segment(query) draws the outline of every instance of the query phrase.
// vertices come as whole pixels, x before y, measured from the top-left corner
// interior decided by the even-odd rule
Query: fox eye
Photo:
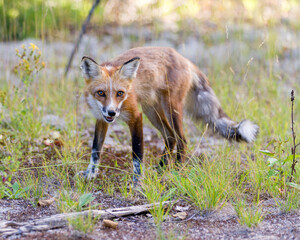
[[[97,91],[97,94],[102,97],[106,96],[105,95],[104,91],[100,90],[101,91]]]
[[[117,96],[121,96],[125,93],[122,91],[118,91],[117,94]]]

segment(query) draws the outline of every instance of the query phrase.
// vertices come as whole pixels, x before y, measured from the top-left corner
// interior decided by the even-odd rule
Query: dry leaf
[[[179,218],[183,220],[186,218],[187,214],[186,212],[179,212],[175,214],[174,213],[173,217]]]
[[[53,197],[52,199],[44,200],[39,200],[37,204],[38,206],[42,207],[49,206],[53,203],[55,199]]]
[[[107,219],[104,219],[102,223],[102,226],[111,228],[116,229],[118,225],[118,223]]]
[[[183,212],[188,210],[189,208],[189,206],[184,207],[177,205],[175,208],[176,211]]]

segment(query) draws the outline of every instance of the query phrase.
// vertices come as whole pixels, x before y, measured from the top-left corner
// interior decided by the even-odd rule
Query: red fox
[[[163,47],[138,47],[127,51],[111,61],[105,62],[99,65],[92,59],[88,57],[83,57],[81,63],[82,74],[86,81],[85,99],[97,120],[96,123],[90,163],[87,170],[82,173],[87,178],[94,178],[97,173],[97,165],[109,123],[113,122],[119,117],[127,123],[131,132],[134,175],[133,179],[136,183],[141,172],[141,165],[143,158],[143,131],[142,114],[137,106],[140,105],[143,111],[150,121],[160,132],[164,138],[165,148],[160,164],[162,166],[167,165],[169,153],[177,146],[177,163],[184,161],[186,150],[186,141],[182,125],[184,111],[194,119],[203,121],[225,138],[249,143],[255,140],[259,127],[255,124],[248,120],[237,123],[230,119],[222,109],[219,101],[211,87],[205,75],[190,61],[171,48]]]

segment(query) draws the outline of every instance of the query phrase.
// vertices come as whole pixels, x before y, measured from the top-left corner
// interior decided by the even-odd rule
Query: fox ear
[[[96,61],[95,61],[91,58],[84,56],[81,61],[80,68],[81,68],[83,77],[87,80],[94,80],[98,78],[100,76],[101,72],[100,68]]]
[[[139,57],[135,57],[131,59],[123,64],[119,72],[120,72],[120,75],[125,78],[132,79],[130,78],[135,78],[140,64],[140,59]]]

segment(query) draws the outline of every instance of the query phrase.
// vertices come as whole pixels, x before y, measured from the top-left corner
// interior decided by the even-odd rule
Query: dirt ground
[[[117,229],[111,229],[102,226],[102,220],[97,224],[93,234],[85,235],[70,228],[56,229],[43,232],[33,232],[26,234],[11,236],[9,239],[76,239],[155,239],[162,236],[166,238],[179,239],[300,239],[300,212],[282,213],[276,205],[275,201],[269,200],[263,203],[267,212],[269,212],[257,228],[251,229],[244,227],[239,224],[238,219],[232,206],[228,204],[219,210],[212,212],[200,212],[191,205],[181,200],[174,205],[172,210],[160,229],[163,235],[159,235],[160,231],[157,230],[150,214],[143,214],[113,219],[119,223]],[[8,219],[19,222],[40,218],[56,214],[56,210],[53,206],[40,208],[33,208],[29,201],[19,200],[0,200],[0,219]],[[99,193],[96,198],[97,202],[102,203],[111,207],[117,206],[118,207],[142,204],[142,200],[139,201],[135,200],[131,201],[113,198],[109,196]],[[182,220],[172,216],[177,213],[176,206],[181,206],[188,207],[186,219]]]

